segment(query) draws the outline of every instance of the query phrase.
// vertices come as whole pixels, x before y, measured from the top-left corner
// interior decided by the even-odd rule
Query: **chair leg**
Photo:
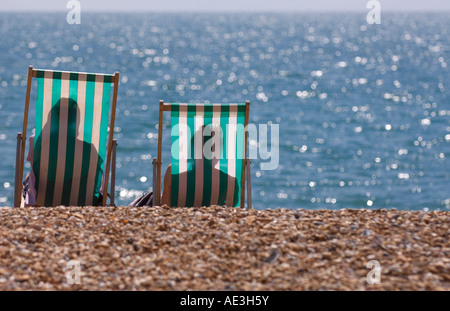
[[[114,139],[113,141],[112,148],[112,159],[111,176],[110,195],[110,204],[111,206],[115,206],[115,183],[116,163],[116,156],[117,140]]]
[[[247,177],[247,209],[252,209],[252,205],[251,186],[251,180],[250,163],[250,159],[246,159],[246,167],[247,173],[246,171]]]
[[[22,184],[20,180],[20,173],[19,175],[20,165],[21,146],[22,138],[22,134],[19,132],[17,135],[17,141],[16,156],[15,173],[15,177],[14,198],[14,207],[20,207],[21,201],[21,196]]]
[[[159,206],[160,204],[160,193],[158,188],[157,177],[157,173],[158,159],[154,158],[152,163],[153,165],[153,192],[154,204],[155,206]]]

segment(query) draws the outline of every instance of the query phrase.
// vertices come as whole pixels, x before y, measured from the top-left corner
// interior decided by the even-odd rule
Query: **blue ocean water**
[[[279,147],[279,164],[276,170],[265,171],[260,169],[261,159],[253,160],[252,177],[253,208],[261,209],[282,207],[295,209],[392,208],[408,210],[450,210],[450,98],[449,94],[450,20],[448,13],[405,14],[384,12],[381,25],[367,25],[366,13],[332,14],[292,14],[284,13],[220,14],[168,13],[116,14],[82,13],[81,25],[67,25],[65,12],[57,13],[0,13],[0,138],[1,154],[0,177],[0,206],[13,206],[16,135],[22,127],[28,65],[44,69],[113,73],[118,70],[121,76],[114,137],[118,139],[116,204],[127,204],[144,191],[151,190],[152,158],[156,156],[157,142],[158,102],[162,99],[167,102],[190,102],[194,101],[231,102],[251,101],[250,122],[257,124],[279,124],[279,139],[273,150]],[[169,163],[169,143],[164,148],[163,168]],[[28,136],[34,124],[30,121]],[[170,140],[166,129],[165,141]],[[29,120],[35,117],[32,109]]]

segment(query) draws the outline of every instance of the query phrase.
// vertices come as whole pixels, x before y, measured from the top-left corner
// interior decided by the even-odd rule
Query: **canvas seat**
[[[17,142],[16,169],[14,206],[21,206],[21,198],[25,148],[30,97],[33,78],[37,81],[37,89],[35,111],[35,129],[31,167],[31,173],[35,177],[36,205],[48,207],[62,205],[71,206],[106,205],[107,195],[101,196],[101,186],[106,194],[108,187],[111,162],[113,162],[111,175],[110,205],[114,205],[115,150],[116,142],[113,138],[113,130],[107,131],[114,128],[119,72],[112,75],[93,73],[65,72],[48,70],[37,70],[29,67],[23,127],[22,133],[18,133]]]
[[[250,161],[247,157],[247,136],[246,127],[248,123],[250,103],[228,104],[221,104],[165,103],[160,100],[159,115],[158,140],[158,155],[153,161],[153,181],[156,205],[160,205],[161,191],[162,123],[164,112],[170,112],[171,120],[170,207],[186,207],[220,205],[244,208],[245,196],[245,177],[247,173],[247,208],[251,208]]]

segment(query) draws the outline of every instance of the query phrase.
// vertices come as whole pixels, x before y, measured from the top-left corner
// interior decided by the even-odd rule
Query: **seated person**
[[[215,131],[211,131],[211,135],[204,135],[204,129],[198,132],[192,137],[191,145],[193,149],[195,144],[194,139],[195,135],[200,135],[203,137],[202,158],[198,159],[187,159],[187,170],[178,174],[178,180],[182,180],[186,181],[186,192],[190,187],[187,182],[188,178],[186,177],[192,174],[196,175],[199,171],[192,171],[196,169],[196,164],[203,166],[201,173],[203,175],[203,169],[210,170],[211,176],[214,180],[210,179],[213,184],[217,186],[213,190],[209,187],[215,193],[218,201],[213,204],[225,205],[225,202],[230,202],[238,198],[233,198],[234,191],[238,186],[236,178],[231,176],[217,168],[218,167],[211,162],[215,161],[219,161],[219,155],[215,155],[215,143],[220,144],[222,136],[218,141],[211,144],[210,155],[211,156],[205,157],[204,150],[207,140],[214,139]],[[172,169],[171,164],[169,164],[164,177],[162,198],[160,203],[171,206],[171,195]],[[216,184],[221,182],[219,181],[226,181],[226,193],[220,191]],[[197,197],[195,202],[192,204],[202,206],[202,198]],[[191,201],[196,194],[190,194]],[[197,193],[202,196],[203,191]],[[209,202],[203,205],[210,206]],[[198,184],[198,180],[196,180],[196,187]],[[231,195],[231,197],[226,197]]]

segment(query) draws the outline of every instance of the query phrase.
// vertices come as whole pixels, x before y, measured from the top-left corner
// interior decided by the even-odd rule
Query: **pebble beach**
[[[352,209],[334,210],[275,209],[251,210],[215,206],[199,208],[170,208],[164,207],[122,207],[0,208],[0,290],[140,290],[185,291],[190,290],[223,291],[384,290],[450,290],[450,213],[446,211],[413,211]],[[380,284],[368,284],[367,275],[372,270],[366,266],[372,259],[380,263]],[[79,284],[69,284],[67,276],[72,266],[66,265],[72,260],[79,262]]]

